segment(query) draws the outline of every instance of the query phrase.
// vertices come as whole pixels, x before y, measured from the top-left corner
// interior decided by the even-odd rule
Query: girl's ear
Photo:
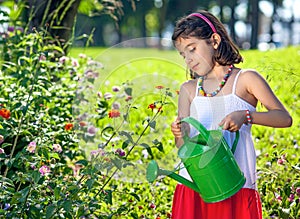
[[[221,42],[221,38],[219,34],[217,33],[213,33],[211,37],[211,41],[214,48],[215,49],[217,49],[219,45]]]

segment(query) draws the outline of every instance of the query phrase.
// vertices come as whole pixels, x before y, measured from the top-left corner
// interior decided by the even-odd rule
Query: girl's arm
[[[256,107],[258,101],[268,110],[265,112],[252,112],[250,113],[253,125],[255,124],[272,127],[288,127],[292,125],[292,119],[288,112],[283,105],[275,95],[268,84],[264,78],[255,71],[249,70],[242,73],[238,79],[238,85],[236,89],[236,94],[246,101]],[[247,121],[245,109],[228,114],[218,125],[223,126],[223,129],[231,131],[236,131]]]
[[[178,105],[178,116],[176,120],[171,125],[171,130],[175,138],[175,142],[177,147],[180,147],[183,143],[183,136],[184,132],[188,132],[188,127],[186,126],[183,127],[184,124],[179,123],[181,119],[186,117],[190,115],[191,92],[192,88],[191,83],[192,85],[191,81],[188,81],[181,85],[180,92],[179,90]]]
[[[257,99],[268,111],[266,112],[251,112],[252,122],[254,124],[262,125],[266,126],[283,128],[284,127],[290,127],[292,124],[292,118],[288,112],[280,101],[275,95],[268,84],[263,77],[254,71],[248,71],[244,76],[243,81],[248,81],[247,91]]]

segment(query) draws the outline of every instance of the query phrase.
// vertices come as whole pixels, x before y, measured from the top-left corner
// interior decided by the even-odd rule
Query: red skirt
[[[214,203],[205,203],[201,198],[199,194],[193,190],[179,183],[176,187],[173,199],[172,214],[172,219],[262,219],[262,212],[261,203],[259,195],[257,191],[253,189],[244,188],[231,197],[222,201]]]

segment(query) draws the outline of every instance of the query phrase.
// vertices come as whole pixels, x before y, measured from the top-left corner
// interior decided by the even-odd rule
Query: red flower
[[[11,114],[9,110],[5,108],[1,108],[0,111],[0,116],[4,118],[5,119],[9,119]]]
[[[65,130],[69,131],[73,129],[73,124],[71,123],[67,123],[65,126]]]
[[[161,105],[158,109],[158,112],[162,112],[162,107]]]
[[[126,101],[128,101],[132,99],[132,96],[127,96],[125,100]]]
[[[148,109],[151,109],[153,112],[153,109],[157,108],[156,107],[155,103],[152,103],[148,105]]]
[[[155,88],[159,89],[163,89],[165,87],[161,85],[156,86]]]
[[[108,114],[109,118],[115,118],[120,117],[120,112],[118,110],[114,109],[113,109],[109,111]]]

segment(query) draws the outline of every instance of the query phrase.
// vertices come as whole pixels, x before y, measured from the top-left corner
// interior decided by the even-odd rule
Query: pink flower
[[[0,148],[0,154],[4,154],[5,153],[4,149]]]
[[[65,56],[62,56],[59,60],[59,62],[63,64],[64,63],[69,60],[69,58]]]
[[[53,150],[56,152],[61,153],[62,151],[62,146],[61,148],[60,144],[53,144]]]
[[[35,164],[31,164],[30,166],[34,171],[36,168]]]
[[[280,158],[280,159],[277,160],[277,164],[279,165],[283,165],[283,164],[285,160]]]
[[[105,155],[105,151],[102,149],[100,148],[96,150],[92,150],[90,153],[91,156],[97,156],[99,153],[100,156],[104,156]]]
[[[0,136],[0,145],[3,141],[4,143],[4,138],[1,134]]]
[[[30,153],[34,153],[36,148],[36,142],[33,141],[28,144],[30,145],[28,145],[26,150]]]
[[[72,59],[72,66],[75,67],[79,67],[79,64],[77,60],[76,59]]]
[[[86,54],[80,53],[79,56],[79,58],[85,59],[87,57]]]
[[[80,121],[79,124],[81,127],[87,126],[87,122],[83,121]]]
[[[114,152],[117,154],[122,157],[125,156],[126,153],[124,153],[126,152],[119,148]]]
[[[44,165],[39,169],[39,171],[41,174],[43,176],[49,173],[50,173],[50,168],[48,166]]]
[[[39,58],[39,61],[46,61],[46,56],[43,54],[41,54]]]
[[[296,190],[297,195],[300,196],[300,187],[297,187]]]
[[[112,108],[116,110],[119,110],[120,108],[120,103],[116,102],[115,101],[112,105]]]
[[[120,91],[120,87],[116,86],[113,86],[112,89],[113,92],[119,92]]]
[[[104,98],[107,100],[111,99],[113,96],[111,93],[108,92],[104,94]]]
[[[104,97],[103,96],[102,92],[98,91],[100,92],[97,92],[97,96],[100,98]]]
[[[295,197],[294,194],[290,194],[289,198],[288,196],[288,201],[291,202],[293,201]]]
[[[89,126],[87,129],[88,135],[93,136],[96,134],[97,130],[94,126]]]

